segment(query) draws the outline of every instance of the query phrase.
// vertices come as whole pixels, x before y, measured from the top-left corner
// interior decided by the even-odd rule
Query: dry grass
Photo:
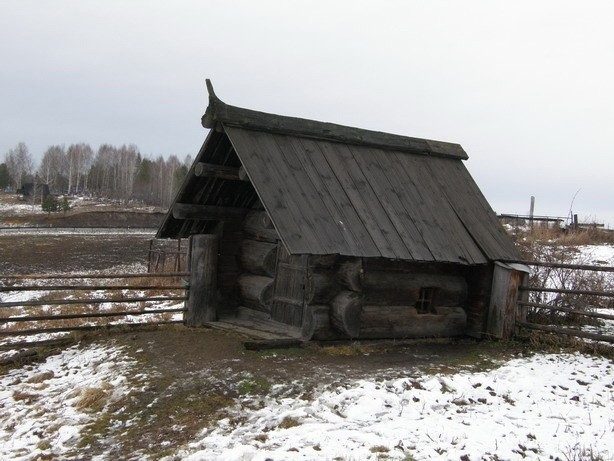
[[[597,244],[614,241],[614,234],[596,229],[587,229],[564,233],[554,228],[543,226],[535,226],[531,232],[516,232],[513,236],[525,260],[569,264],[594,264],[586,257],[582,257],[576,246],[582,245]],[[614,273],[545,267],[534,267],[530,276],[529,285],[536,288],[556,288],[569,290],[602,291],[614,291]],[[530,302],[570,308],[582,311],[591,311],[597,308],[614,307],[614,298],[566,293],[552,293],[530,292],[529,297]],[[599,325],[599,321],[582,315],[558,312],[547,309],[534,308],[529,310],[528,320],[537,323],[579,325],[586,324]]]
[[[301,422],[297,419],[293,417],[287,416],[283,418],[283,419],[278,426],[279,428],[283,429],[287,429],[301,425]]]
[[[79,398],[74,405],[76,409],[96,411],[104,408],[107,401],[108,393],[108,386],[102,386],[104,387],[96,388],[91,387],[83,388],[78,390]]]
[[[37,374],[33,376],[29,379],[28,378],[27,383],[32,384],[38,384],[48,380],[55,377],[54,372],[50,370],[48,371]]]

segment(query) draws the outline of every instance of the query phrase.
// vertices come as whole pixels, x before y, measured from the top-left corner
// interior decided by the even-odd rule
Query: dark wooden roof
[[[238,167],[242,165],[250,182],[195,175],[193,166],[159,232],[158,237],[185,237],[190,234],[211,231],[220,217],[217,207],[240,215],[241,210],[265,207],[281,239],[291,254],[338,254],[351,256],[391,258],[405,260],[481,264],[491,260],[518,260],[517,251],[462,162],[466,155],[459,145],[411,138],[268,114],[228,106],[218,100],[210,87],[210,103],[202,123],[212,129],[195,162]],[[197,216],[179,212],[180,206],[207,205],[204,215]]]

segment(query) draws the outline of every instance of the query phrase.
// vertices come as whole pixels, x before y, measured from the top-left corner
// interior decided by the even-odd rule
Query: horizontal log
[[[466,281],[463,277],[451,275],[421,274],[390,272],[366,272],[364,278],[363,285],[364,303],[371,305],[415,305],[420,298],[421,288],[435,288],[434,295],[431,305],[462,306],[466,303],[468,290]]]
[[[510,260],[505,262],[517,263],[530,266],[556,268],[578,270],[594,271],[603,272],[614,272],[614,267],[612,266],[585,265],[581,264],[576,264],[562,263],[539,261],[530,261]]]
[[[248,239],[244,239],[241,243],[240,248],[240,259],[241,265],[245,271],[255,274],[273,277],[276,269],[277,251],[277,244]]]
[[[123,323],[115,324],[93,325],[66,327],[60,327],[44,328],[20,330],[11,330],[13,331],[0,330],[0,336],[12,336],[31,335],[45,333],[54,333],[76,331],[89,331],[108,330],[117,328],[126,329],[136,329],[153,325],[174,324],[181,324],[185,321],[181,320],[171,320],[169,321],[161,320],[138,323]]]
[[[121,274],[123,273],[115,274],[24,274],[4,275],[0,275],[0,279],[29,279],[33,280],[48,279],[111,279],[134,278],[169,278],[190,276],[189,272],[174,272],[172,273],[141,273],[137,274],[131,273]]]
[[[90,291],[103,290],[107,291],[128,290],[185,290],[185,286],[179,285],[156,286],[150,285],[146,286],[140,285],[123,285],[119,286],[105,285],[66,285],[48,286],[40,285],[38,286],[22,286],[0,287],[0,292],[27,291]]]
[[[362,129],[330,123],[264,113],[228,105],[221,101],[215,94],[209,80],[206,81],[209,92],[209,104],[201,121],[202,125],[206,128],[215,128],[221,125],[225,128],[235,127],[312,138],[386,149],[398,150],[415,154],[457,159],[468,159],[467,155],[459,144],[403,136]]]
[[[357,338],[366,338],[370,339],[381,338],[410,338],[433,337],[449,337],[463,335],[466,329],[467,319],[465,312],[462,308],[440,308],[437,314],[418,314],[415,308],[408,306],[363,306],[360,321],[360,332]]]
[[[335,295],[339,292],[339,288],[331,276],[327,274],[313,273],[309,273],[308,277],[306,278],[304,300],[305,304],[328,304]]]
[[[303,322],[301,330],[301,335],[304,340],[329,340],[338,338],[340,335],[333,329],[330,318],[330,306],[326,305],[310,305],[305,307],[303,314]]]
[[[339,267],[336,274],[336,281],[345,288],[352,291],[361,291],[364,274],[362,259],[360,258],[355,258],[350,260],[342,262]]]
[[[362,300],[360,294],[352,291],[341,291],[331,302],[330,320],[334,328],[341,333],[351,338],[358,337],[360,329],[360,316],[362,308]]]
[[[63,314],[56,314],[41,316],[22,316],[6,318],[0,318],[0,324],[4,323],[23,322],[57,320],[61,320],[83,318],[93,318],[129,316],[134,316],[150,314],[158,314],[184,312],[186,308],[174,308],[172,309],[149,310],[137,311],[127,311],[109,312],[87,313]]]
[[[240,168],[200,162],[196,164],[194,171],[195,176],[200,177],[218,178],[221,179],[241,181],[246,180],[240,176]]]
[[[279,237],[266,211],[251,211],[245,215],[245,219],[243,221],[243,231],[256,239],[276,243]]]
[[[534,287],[522,286],[518,288],[523,291],[542,292],[552,293],[569,294],[583,295],[603,297],[614,297],[614,292],[610,291],[579,290],[568,289],[550,288],[540,288]]]
[[[614,315],[576,309],[566,307],[554,306],[546,304],[527,302],[519,302],[516,304],[523,306],[544,309],[579,315],[582,315],[587,317],[605,319],[610,320],[614,320]],[[610,307],[606,307],[606,308],[610,309]]]
[[[181,203],[176,203],[172,205],[172,214],[174,219],[207,220],[241,220],[249,210],[245,208],[230,207],[206,205],[189,204]]]
[[[551,332],[559,334],[597,340],[597,341],[614,342],[614,336],[595,333],[585,332],[580,330],[568,328],[562,328],[549,325],[542,325],[524,322],[516,322],[516,325],[524,328]]]
[[[259,275],[243,274],[239,276],[237,282],[239,287],[241,299],[244,306],[264,312],[270,313],[273,290],[273,278]]]
[[[88,304],[119,303],[150,301],[182,301],[187,300],[187,296],[166,296],[164,297],[144,297],[122,298],[117,298],[101,299],[97,298],[93,299],[75,299],[53,300],[29,300],[18,302],[4,302],[0,303],[0,308],[16,307],[39,306],[51,305]]]

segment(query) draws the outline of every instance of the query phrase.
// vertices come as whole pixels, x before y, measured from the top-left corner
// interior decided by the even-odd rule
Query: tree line
[[[147,204],[166,207],[170,205],[192,162],[192,158],[188,154],[182,162],[175,154],[167,158],[160,156],[154,159],[141,155],[137,146],[131,144],[118,146],[103,144],[95,151],[86,143],[71,144],[67,149],[62,145],[51,145],[44,153],[40,164],[36,167],[26,144],[21,141],[17,146],[6,153],[4,162],[0,164],[0,191],[8,188],[18,192],[27,183],[48,185],[51,193],[56,195],[71,194],[81,194],[96,197],[117,200],[124,202],[135,201]]]

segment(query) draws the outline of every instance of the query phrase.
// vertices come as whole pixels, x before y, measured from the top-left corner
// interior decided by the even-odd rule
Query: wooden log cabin
[[[192,238],[191,286],[186,323],[194,327],[212,322],[303,339],[450,337],[461,335],[507,337],[512,333],[522,267],[504,263],[520,259],[516,249],[462,162],[468,158],[461,145],[377,132],[322,122],[269,114],[227,105],[217,98],[208,79],[209,103],[201,123],[210,131],[156,236],[160,238]]]

